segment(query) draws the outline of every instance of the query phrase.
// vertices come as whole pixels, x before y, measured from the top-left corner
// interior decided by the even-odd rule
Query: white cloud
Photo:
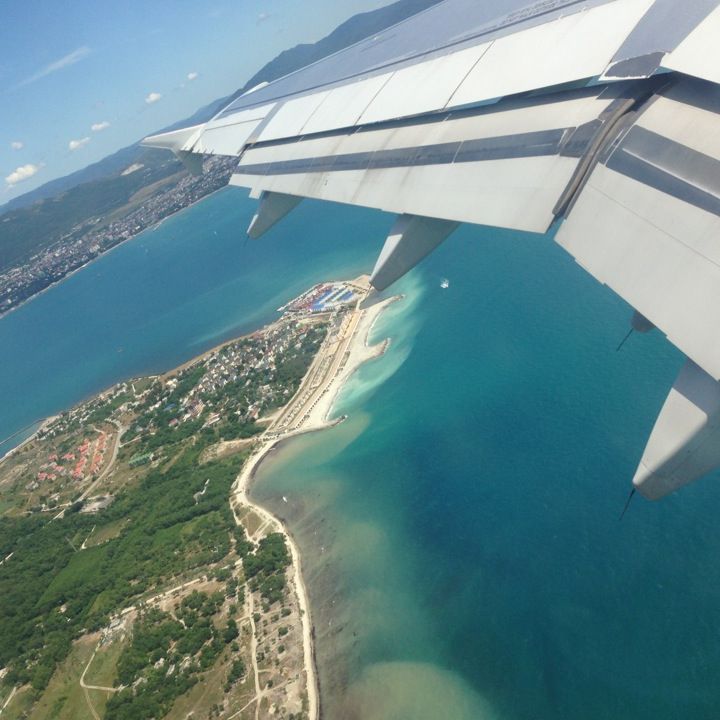
[[[145,99],[145,103],[150,104],[152,104],[158,101],[162,98],[161,94],[157,92],[150,92]]]
[[[108,121],[100,121],[102,122],[91,124],[91,132],[99,132],[109,127],[112,124]]]
[[[91,52],[90,48],[85,45],[74,50],[61,58],[46,65],[31,76],[19,83],[17,87],[22,87],[76,63],[88,56]]]
[[[20,150],[24,147],[24,143],[21,141],[12,141],[10,144],[11,149],[14,150]]]
[[[188,81],[192,81],[198,78],[199,77],[199,73],[195,72],[192,72],[188,73],[187,78]]]
[[[34,176],[41,168],[41,166],[28,163],[15,169],[15,170],[4,178],[8,186],[13,186]]]
[[[76,140],[71,140],[68,145],[69,151],[75,151],[81,148],[85,145],[90,142],[90,137],[86,137]]]

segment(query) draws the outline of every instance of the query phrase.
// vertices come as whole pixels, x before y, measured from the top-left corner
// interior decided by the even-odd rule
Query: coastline
[[[262,434],[255,439],[256,446],[233,483],[228,500],[236,522],[240,524],[239,511],[251,511],[266,523],[266,532],[281,532],[287,542],[292,566],[288,576],[289,589],[296,597],[299,614],[308,716],[309,720],[318,720],[322,717],[320,687],[316,660],[315,633],[307,588],[303,578],[302,560],[298,545],[284,521],[249,498],[249,491],[261,463],[287,440],[300,435],[335,426],[343,421],[345,417],[330,419],[339,394],[351,376],[367,361],[382,356],[389,346],[388,338],[370,346],[369,339],[376,322],[386,307],[403,297],[379,298],[370,287],[367,275],[353,281],[362,286],[358,301],[346,312],[334,316],[328,334],[313,359],[295,395],[282,407]],[[167,378],[196,363],[226,345],[282,322],[282,316],[262,328],[219,343],[175,368],[150,377]],[[0,463],[13,456],[36,438],[41,431],[56,420],[57,414],[23,427],[16,435],[34,427],[34,432],[0,457]],[[92,397],[107,393],[108,387]],[[133,382],[133,378],[119,382]]]
[[[26,438],[3,454],[0,454],[0,463],[11,457],[22,449],[26,445],[33,441],[41,431],[58,419],[59,415],[51,415],[51,416],[41,419],[26,426],[4,440],[0,445],[7,443],[30,428],[36,426],[35,430]]]
[[[153,231],[159,228],[164,221],[179,214],[230,186],[226,185],[213,191],[171,214],[166,216],[153,226],[144,229],[138,233],[117,243],[86,262],[70,271],[32,295],[26,298],[18,304],[7,310],[0,312],[0,321],[7,316],[20,309],[45,293],[64,282],[77,273],[88,267],[97,261],[106,256],[118,248],[127,244],[138,238],[147,232]]]
[[[231,506],[234,512],[239,508],[252,510],[284,535],[291,553],[293,572],[292,583],[296,593],[300,609],[303,641],[303,652],[307,682],[308,708],[308,720],[319,720],[322,716],[320,700],[320,687],[315,654],[314,628],[307,590],[302,573],[302,562],[297,543],[284,522],[250,498],[249,493],[257,472],[262,462],[288,440],[297,436],[331,427],[343,421],[344,417],[333,420],[329,419],[338,395],[347,381],[362,364],[385,353],[389,343],[387,339],[375,345],[369,345],[369,336],[379,316],[386,307],[402,297],[395,296],[363,308],[359,305],[356,312],[362,313],[350,340],[347,359],[340,372],[336,373],[306,416],[306,422],[300,427],[279,435],[274,434],[273,429],[277,420],[261,435],[259,446],[246,461],[231,490]],[[321,349],[306,376],[312,375],[314,367],[322,361],[323,353]],[[296,395],[285,407],[290,408],[297,400],[303,391],[302,385]]]
[[[213,353],[240,340],[251,336],[278,321],[278,319],[251,332],[242,334],[223,341],[192,357],[175,367],[147,375],[135,375],[118,381],[101,389],[97,392],[83,398],[66,409],[69,411],[87,402],[92,398],[99,397],[121,383],[131,384],[142,379],[152,379],[159,378],[164,381],[202,361]],[[60,414],[55,414],[37,420],[21,428],[9,436],[0,441],[0,464],[10,457],[37,436],[40,431],[60,417]],[[2,446],[10,442],[16,437],[35,425],[37,426],[34,432],[18,444],[3,453]],[[37,294],[44,293],[47,288]],[[32,299],[38,295],[28,299],[28,303]]]

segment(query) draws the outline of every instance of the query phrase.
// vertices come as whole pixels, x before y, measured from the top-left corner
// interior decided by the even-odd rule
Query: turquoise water
[[[620,353],[614,351],[627,326],[629,308],[593,281],[548,241],[465,227],[403,283],[408,299],[392,307],[375,330],[375,338],[393,337],[387,356],[361,369],[336,407],[350,419],[336,428],[287,444],[260,472],[253,494],[288,519],[301,545],[316,624],[324,706],[329,717],[431,720],[435,718],[516,720],[561,718],[651,720],[720,717],[717,673],[720,668],[720,531],[716,519],[720,488],[712,479],[700,482],[657,504],[636,498],[622,523],[618,521],[642,447],[682,358],[659,334],[633,337]],[[447,291],[438,287],[443,276],[451,281]]]
[[[317,281],[367,271],[392,220],[374,212],[350,213],[342,208],[306,202],[260,241],[247,242],[244,232],[257,205],[241,189],[227,188],[118,248],[0,321],[0,441],[35,421],[62,410],[120,380],[171,368],[223,340],[253,329],[277,317],[276,308]],[[0,445],[0,456],[23,438],[22,434]]]
[[[328,718],[529,720],[557,718],[661,720],[718,718],[720,712],[716,678],[720,665],[720,529],[715,519],[720,502],[720,483],[704,480],[657,504],[636,499],[622,523],[618,520],[641,449],[682,358],[658,334],[633,337],[618,354],[614,349],[626,330],[629,308],[589,278],[548,240],[464,227],[400,285],[408,297],[388,310],[374,329],[376,338],[393,337],[389,352],[354,375],[336,408],[350,418],[335,428],[287,444],[262,470],[254,492],[289,521],[302,547],[315,622],[324,707]],[[0,439],[125,377],[167,369],[226,338],[273,319],[276,307],[315,281],[369,270],[391,218],[375,213],[305,202],[263,241],[246,244],[242,236],[255,206],[241,192],[229,188],[121,247],[0,322]]]

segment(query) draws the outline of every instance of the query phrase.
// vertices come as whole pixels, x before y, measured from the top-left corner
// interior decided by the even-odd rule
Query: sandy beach
[[[302,571],[302,561],[297,544],[284,523],[270,512],[250,499],[248,493],[260,463],[281,443],[295,436],[327,428],[341,422],[344,418],[330,419],[338,395],[349,378],[363,363],[383,355],[389,344],[389,339],[370,346],[369,337],[375,323],[385,308],[401,297],[379,298],[369,285],[367,275],[354,280],[358,299],[354,306],[340,313],[326,316],[330,319],[329,331],[292,399],[267,420],[271,421],[261,436],[240,443],[254,442],[255,449],[243,466],[231,489],[230,502],[236,522],[240,524],[245,512],[250,511],[261,519],[262,533],[280,532],[284,535],[290,552],[292,568],[288,578],[289,589],[296,596],[303,644],[302,655],[305,672],[305,682],[298,678],[299,685],[307,688],[307,711],[309,720],[320,720],[320,697],[315,655],[312,617]],[[238,340],[234,339],[223,342],[160,376],[163,380],[197,363],[219,349]],[[31,435],[1,458],[0,462],[10,457],[35,438],[40,431],[52,423],[57,417],[50,417],[42,421]],[[292,317],[282,317],[275,322],[293,321]]]
[[[368,338],[375,322],[384,309],[399,297],[375,300],[367,294],[346,317],[336,333],[331,332],[318,353],[297,393],[260,438],[259,445],[246,462],[232,489],[231,501],[235,509],[250,508],[274,529],[284,534],[290,550],[292,561],[292,587],[297,595],[302,624],[303,652],[307,682],[308,716],[311,720],[318,720],[320,713],[318,680],[314,657],[312,618],[306,588],[303,580],[301,559],[296,542],[285,525],[264,508],[254,503],[247,495],[258,467],[277,444],[291,437],[329,427],[341,420],[331,421],[329,417],[338,394],[349,377],[364,363],[383,354],[388,344],[388,339],[374,346],[369,345]]]

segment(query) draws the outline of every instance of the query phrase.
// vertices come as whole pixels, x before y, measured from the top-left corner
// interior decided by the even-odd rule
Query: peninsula
[[[367,276],[351,281],[318,284],[281,309],[282,317],[262,330],[223,344],[164,375],[125,382],[45,423],[34,437],[0,461],[0,717],[117,718],[318,718],[319,711],[311,619],[297,548],[283,523],[248,498],[247,491],[257,465],[279,440],[330,425],[329,414],[343,383],[361,363],[384,352],[386,342],[369,348],[367,340],[372,324],[389,301],[371,297]]]

